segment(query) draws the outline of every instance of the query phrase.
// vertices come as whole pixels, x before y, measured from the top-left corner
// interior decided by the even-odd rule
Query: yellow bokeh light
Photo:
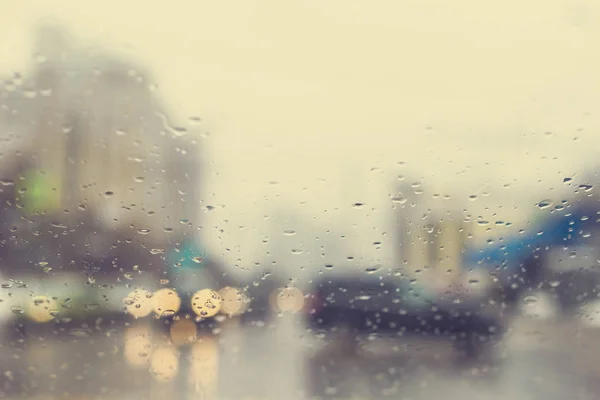
[[[211,289],[204,289],[197,292],[192,296],[191,305],[192,309],[197,315],[203,318],[209,318],[214,316],[218,314],[221,308],[222,300],[221,296],[215,291]]]
[[[277,312],[299,312],[304,308],[305,300],[304,295],[300,289],[293,287],[286,287],[278,289],[271,293],[269,300],[272,308]]]
[[[53,298],[46,296],[41,295],[32,298],[27,311],[27,315],[33,320],[40,323],[48,322],[55,318],[58,314],[58,306],[57,302]]]
[[[222,299],[221,307],[221,311],[226,314],[231,316],[238,315],[243,313],[247,307],[247,297],[242,290],[236,288],[230,287],[224,287],[218,292]]]
[[[142,288],[137,288],[130,293],[124,300],[126,311],[130,314],[137,318],[145,317],[151,313],[153,308],[152,293]]]
[[[181,299],[175,290],[171,289],[164,288],[159,290],[155,292],[152,298],[153,300],[153,309],[156,315],[160,317],[165,317],[170,316],[176,314],[179,310],[181,306]]]

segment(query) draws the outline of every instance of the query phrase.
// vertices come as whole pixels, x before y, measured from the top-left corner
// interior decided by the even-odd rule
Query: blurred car
[[[507,322],[501,312],[488,306],[485,290],[474,292],[455,290],[449,290],[441,294],[429,293],[419,285],[416,280],[410,280],[403,276],[379,269],[377,273],[373,273],[351,277],[324,277],[315,283],[311,292],[307,297],[307,303],[305,307],[307,323],[313,330],[334,334],[334,341],[341,341],[346,345],[355,346],[361,336],[376,335],[389,335],[400,338],[413,337],[422,339],[447,340],[452,342],[459,356],[465,360],[479,359],[485,355],[489,355],[493,346],[502,336]]]
[[[590,301],[597,299],[600,285],[600,269],[597,262],[600,245],[596,238],[599,227],[595,209],[587,203],[580,206],[574,206],[541,220],[537,225],[518,237],[506,237],[496,245],[480,249],[468,249],[465,255],[466,264],[469,268],[487,272],[495,278],[495,299],[515,310],[521,308],[524,302],[542,297],[547,299],[547,303],[553,303],[556,315],[567,314]]]

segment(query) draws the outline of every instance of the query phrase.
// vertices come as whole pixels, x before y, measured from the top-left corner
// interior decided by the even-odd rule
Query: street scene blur
[[[490,15],[472,0],[453,7],[441,3],[361,6],[356,0],[331,7],[310,1],[296,8],[273,4],[242,5],[234,12],[223,5],[188,5],[191,9],[143,8],[109,2],[106,13],[64,0],[61,13],[34,0],[1,16],[0,83],[0,399],[534,399],[600,399],[600,163],[600,122],[592,107],[600,101],[598,42],[593,41],[600,9],[583,0],[576,8],[558,0],[534,7],[511,0]]]

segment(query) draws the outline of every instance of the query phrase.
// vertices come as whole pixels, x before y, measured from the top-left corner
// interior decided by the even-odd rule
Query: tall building
[[[35,271],[30,267],[42,261],[51,265],[55,272],[67,267],[82,269],[91,276],[100,271],[118,271],[141,264],[155,271],[163,270],[167,264],[167,253],[184,241],[186,236],[195,242],[201,202],[199,190],[202,170],[200,152],[192,132],[173,126],[167,113],[154,92],[150,73],[107,52],[85,48],[59,29],[44,26],[39,32],[32,69],[8,78],[0,86],[0,139],[5,144],[0,151],[0,197],[3,202],[0,208],[0,264],[26,267],[22,271]]]
[[[35,168],[59,195],[59,210],[90,209],[109,228],[133,225],[138,229],[150,230],[149,238],[166,230],[182,230],[182,220],[195,221],[199,205],[198,192],[200,163],[198,150],[183,130],[170,125],[169,119],[153,93],[150,75],[129,63],[101,51],[91,51],[75,44],[62,30],[44,26],[39,32],[36,53],[36,63],[30,76],[26,77],[23,84],[34,94],[34,98],[23,109],[29,120],[22,129],[27,140],[23,152],[30,155]]]
[[[426,193],[420,184],[416,185],[406,183],[397,187],[397,192],[393,200],[395,207],[398,238],[397,248],[402,267],[407,274],[419,280],[422,285],[442,288],[448,285],[456,277],[463,267],[462,262],[462,256],[466,243],[467,232],[461,215],[444,202],[433,201],[432,193]]]

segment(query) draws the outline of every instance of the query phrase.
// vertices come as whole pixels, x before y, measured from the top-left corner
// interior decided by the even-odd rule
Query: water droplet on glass
[[[529,305],[534,304],[538,302],[538,298],[534,296],[528,296],[523,299],[524,304]]]
[[[296,234],[297,233],[293,230],[286,230],[282,233],[286,236],[292,236]]]
[[[104,197],[108,198],[113,196],[114,194],[115,193],[111,191],[108,191],[104,192]]]
[[[391,198],[392,202],[398,204],[404,204],[406,203],[408,199],[404,197],[400,196],[396,196]]]
[[[365,269],[365,272],[369,274],[371,274],[377,272],[381,267],[380,265],[376,265],[376,266],[369,267]]]
[[[537,202],[537,206],[541,209],[545,209],[550,207],[554,204],[553,203],[551,200],[547,199],[545,200],[543,200],[538,203]]]
[[[149,229],[138,229],[138,233],[141,234],[148,234],[152,231]]]
[[[16,306],[12,306],[11,308],[11,312],[15,314],[20,315],[24,314],[24,309],[22,307]]]

